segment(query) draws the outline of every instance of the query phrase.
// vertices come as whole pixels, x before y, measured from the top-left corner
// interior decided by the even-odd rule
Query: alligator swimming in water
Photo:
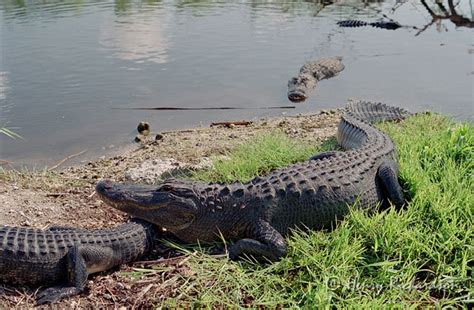
[[[400,28],[417,29],[419,29],[418,28],[414,26],[410,26],[402,25],[395,21],[385,21],[367,22],[359,20],[343,20],[336,23],[341,27],[350,28],[362,27],[365,26],[370,26],[376,28],[391,30],[396,30]]]
[[[342,63],[342,57],[333,57],[329,58],[325,58],[309,62],[301,67],[299,75],[293,78],[288,81],[288,91],[287,95],[289,100],[294,102],[298,102],[306,100],[315,87],[318,82],[324,79],[327,79],[335,76],[344,69],[344,65]]]
[[[341,117],[337,135],[338,142],[346,151],[329,151],[314,156],[307,161],[276,170],[264,177],[257,177],[246,183],[237,182],[230,184],[210,183],[182,180],[169,180],[159,185],[128,185],[105,180],[97,184],[96,191],[104,201],[115,208],[164,228],[182,241],[190,243],[219,240],[223,238],[237,241],[228,248],[229,258],[234,259],[243,254],[249,254],[259,258],[264,257],[273,261],[280,259],[286,253],[286,243],[283,237],[293,228],[312,229],[330,229],[349,212],[350,205],[371,210],[381,203],[385,206],[390,202],[398,208],[405,204],[397,177],[398,173],[394,143],[388,136],[373,126],[368,122],[403,119],[411,113],[400,108],[365,102],[351,102]]]
[[[396,22],[392,21],[386,21],[368,22],[357,20],[343,20],[336,23],[341,27],[348,27],[352,28],[366,26],[371,26],[377,28],[392,30],[395,30],[400,28],[403,27],[403,26]]]
[[[149,252],[153,248],[155,239],[158,232],[157,227],[138,218],[114,228],[99,230],[90,230],[68,227],[55,227],[45,230],[21,227],[0,226],[0,281],[9,284],[38,286],[51,285],[61,285],[48,288],[38,294],[37,299],[37,304],[51,303],[63,298],[69,297],[80,293],[85,289],[88,274],[106,270],[118,265],[130,262]]]

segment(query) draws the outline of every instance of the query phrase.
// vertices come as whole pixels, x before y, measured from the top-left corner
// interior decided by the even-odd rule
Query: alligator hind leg
[[[398,181],[397,172],[398,171],[396,163],[389,160],[387,160],[382,163],[378,169],[377,173],[377,177],[383,187],[383,191],[386,195],[389,200],[394,204],[397,210],[401,208],[404,204],[404,200],[401,188]],[[385,200],[384,204],[388,204]]]
[[[262,221],[258,221],[254,226],[251,232],[253,239],[248,238],[239,240],[229,248],[229,255],[230,259],[234,260],[240,256],[245,254],[253,256],[257,259],[263,257],[271,261],[278,261],[286,252],[286,244],[284,239],[279,232],[274,229],[268,222]]]
[[[78,245],[69,249],[66,259],[67,259],[65,272],[67,276],[67,283],[63,286],[57,286],[48,288],[44,290],[38,295],[36,304],[39,305],[49,303],[53,303],[61,299],[73,296],[81,293],[86,286],[88,274],[93,272],[105,270],[111,266],[113,252],[111,248],[83,245]]]

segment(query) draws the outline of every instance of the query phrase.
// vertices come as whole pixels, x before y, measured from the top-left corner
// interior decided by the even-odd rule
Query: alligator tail
[[[389,106],[381,103],[374,103],[362,101],[349,101],[342,116],[338,127],[338,131],[336,135],[338,143],[346,150],[361,148],[364,145],[372,145],[375,143],[387,143],[386,139],[377,139],[377,135],[384,135],[379,130],[372,126],[367,124],[379,121],[402,120],[411,114],[402,108]],[[394,151],[393,144],[391,150]]]
[[[369,25],[369,23],[363,21],[357,20],[345,20],[337,22],[337,26],[338,25],[341,27],[352,27],[350,28],[356,27],[360,27]]]
[[[371,123],[379,121],[385,121],[402,120],[412,114],[405,109],[398,107],[389,106],[382,103],[375,103],[363,101],[349,101],[345,111],[349,112],[353,116],[361,120]]]

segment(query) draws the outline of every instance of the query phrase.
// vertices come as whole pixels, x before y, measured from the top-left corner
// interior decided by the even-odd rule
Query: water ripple
[[[160,64],[167,63],[169,58],[168,53],[170,46],[167,29],[169,22],[167,21],[168,17],[166,14],[149,14],[145,13],[128,16],[124,20],[120,17],[107,19],[103,22],[100,28],[99,41],[102,46],[111,51],[114,57],[139,63],[150,62]]]

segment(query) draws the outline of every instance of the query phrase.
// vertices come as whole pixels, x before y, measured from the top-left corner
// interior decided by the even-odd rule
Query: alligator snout
[[[96,192],[100,193],[104,193],[107,190],[109,190],[113,188],[113,182],[110,180],[100,180],[96,185]]]
[[[303,101],[307,99],[307,96],[305,94],[298,92],[289,92],[288,95],[288,99],[293,102],[299,102]]]

